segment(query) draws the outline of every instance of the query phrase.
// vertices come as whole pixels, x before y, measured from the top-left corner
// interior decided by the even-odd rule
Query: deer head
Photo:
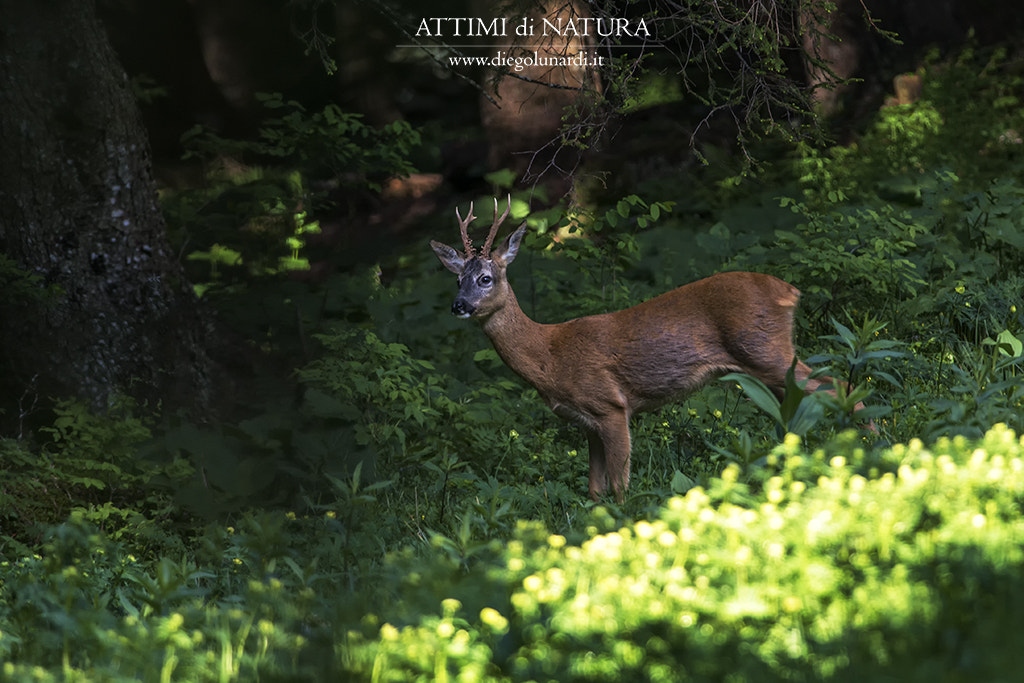
[[[507,207],[502,215],[498,216],[498,199],[494,200],[494,220],[482,249],[476,254],[468,233],[469,223],[475,220],[472,202],[465,218],[456,210],[464,249],[461,253],[442,243],[431,241],[431,246],[443,265],[458,276],[459,291],[452,305],[452,314],[461,317],[486,317],[505,304],[511,291],[506,280],[506,269],[515,257],[526,228],[525,222],[515,231],[491,255],[491,248],[500,227],[510,212],[511,202],[509,195]]]

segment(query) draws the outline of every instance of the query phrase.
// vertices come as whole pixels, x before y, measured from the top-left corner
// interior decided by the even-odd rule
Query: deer
[[[495,197],[494,220],[481,250],[475,251],[467,230],[474,219],[472,202],[465,218],[456,210],[464,252],[433,240],[430,245],[443,266],[458,276],[458,291],[450,311],[459,318],[477,318],[504,364],[534,387],[553,413],[580,426],[587,435],[589,450],[589,496],[596,502],[610,490],[620,504],[629,485],[631,449],[630,419],[634,414],[654,410],[684,397],[718,377],[731,372],[745,373],[761,380],[781,400],[785,390],[786,373],[791,368],[807,394],[834,382],[830,377],[811,378],[812,369],[794,355],[793,323],[801,291],[775,276],[751,272],[723,272],[695,281],[626,309],[549,324],[535,322],[523,312],[507,279],[507,269],[515,258],[528,226],[525,221],[491,252],[494,240],[511,209],[511,198],[500,218]]]

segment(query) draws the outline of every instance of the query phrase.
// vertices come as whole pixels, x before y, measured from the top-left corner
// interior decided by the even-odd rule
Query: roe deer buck
[[[514,259],[527,226],[525,222],[490,254],[494,237],[509,213],[511,203],[500,218],[495,198],[495,218],[482,249],[476,254],[467,231],[473,208],[464,219],[456,209],[464,249],[463,253],[436,241],[429,243],[443,265],[458,276],[459,290],[450,310],[459,317],[478,317],[498,354],[511,369],[530,383],[556,414],[577,423],[587,432],[589,444],[589,494],[596,501],[610,485],[616,499],[621,502],[629,481],[631,451],[629,421],[634,413],[651,410],[695,390],[716,377],[734,371],[755,376],[782,398],[786,373],[795,360],[792,339],[793,317],[800,293],[797,288],[771,275],[747,272],[724,272],[684,286],[624,310],[551,324],[536,323],[522,311],[506,278],[506,269]],[[810,368],[796,358],[795,375],[809,393],[832,379],[809,379]]]

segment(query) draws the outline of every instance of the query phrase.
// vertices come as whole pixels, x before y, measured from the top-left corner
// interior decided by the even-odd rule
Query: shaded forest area
[[[382,196],[342,196],[339,211],[345,259],[374,262],[425,215],[490,186],[484,174],[506,168],[517,170],[519,186],[546,181],[566,192],[565,172],[535,164],[531,174],[523,173],[530,154],[556,138],[567,99],[540,90],[542,116],[515,99],[492,104],[490,76],[480,70],[456,71],[424,56],[423,51],[406,47],[419,16],[474,17],[482,5],[443,1],[426,10],[411,3],[389,10],[387,4],[223,0],[187,3],[163,0],[150,3],[114,2],[100,4],[105,25],[129,75],[151,89],[142,107],[159,177],[169,183],[194,181],[197,164],[182,164],[182,134],[197,123],[226,138],[253,137],[267,112],[257,96],[276,92],[313,110],[332,102],[374,126],[405,120],[429,137],[414,153],[418,176],[394,183]],[[855,139],[866,118],[894,94],[893,78],[919,69],[930,50],[946,56],[968,44],[979,46],[998,44],[1020,34],[1020,21],[999,2],[874,2],[866,6],[858,0],[844,0],[821,28],[838,39],[826,46],[830,66],[850,84],[820,93],[830,115],[828,133],[839,141]],[[736,130],[724,117],[691,138],[708,109],[672,96],[679,88],[668,80],[657,83],[670,92],[652,99],[665,103],[613,119],[593,143],[591,173],[614,172],[631,159],[644,159],[619,174],[634,180],[663,168],[690,172],[696,165],[690,145],[734,149]],[[804,83],[816,76],[791,48],[787,57],[791,77]],[[651,72],[670,73],[673,59],[652,48],[646,57]],[[511,120],[487,128],[488,119],[501,110]],[[513,145],[506,140],[512,130],[524,131]],[[334,74],[324,68],[324,58],[334,63]],[[549,11],[569,3],[550,3]],[[893,32],[898,43],[881,32]]]
[[[0,539],[0,681],[271,680],[308,681],[1014,680],[1024,569],[1024,20],[1012,2],[838,0],[637,2],[225,0],[0,0]],[[802,292],[793,323],[796,354],[836,387],[806,394],[792,376],[779,392],[736,372],[631,422],[632,476],[623,497],[588,500],[588,434],[551,413],[536,390],[511,371],[476,322],[451,315],[456,279],[439,264],[429,240],[459,245],[459,222],[472,203],[483,233],[499,196],[521,243],[507,276],[526,315],[543,323],[616,311],[724,270],[774,275]],[[516,59],[584,53],[603,60],[516,71]],[[591,25],[593,33],[513,36],[517,26]],[[509,36],[477,35],[496,16],[508,17]],[[501,49],[507,69],[466,66]],[[796,294],[780,282],[778,305],[791,306]],[[433,17],[482,18],[458,28]]]

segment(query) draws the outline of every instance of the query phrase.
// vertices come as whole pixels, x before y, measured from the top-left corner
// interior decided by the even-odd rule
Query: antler
[[[510,213],[511,205],[511,197],[509,193],[507,207],[502,215],[498,217],[498,198],[494,199],[495,208],[494,213],[495,218],[480,254],[482,258],[489,258],[489,253],[498,230]],[[473,214],[473,203],[471,202],[467,215],[464,219],[456,206],[456,213],[459,223],[461,236],[465,250],[465,258],[470,259],[474,257],[474,251],[468,233],[468,224],[476,218]]]
[[[499,219],[498,214],[498,199],[494,197],[494,215],[495,217],[488,236],[484,244],[481,254],[482,258],[488,258],[490,249],[499,228],[509,214],[511,206],[511,197],[509,193],[507,201],[508,201],[506,209]]]
[[[474,254],[471,240],[468,235],[468,224],[476,218],[473,214],[473,204],[472,201],[469,210],[465,219],[461,216],[456,206],[456,213],[459,223],[461,235],[465,251],[465,258],[469,259],[473,258]]]

